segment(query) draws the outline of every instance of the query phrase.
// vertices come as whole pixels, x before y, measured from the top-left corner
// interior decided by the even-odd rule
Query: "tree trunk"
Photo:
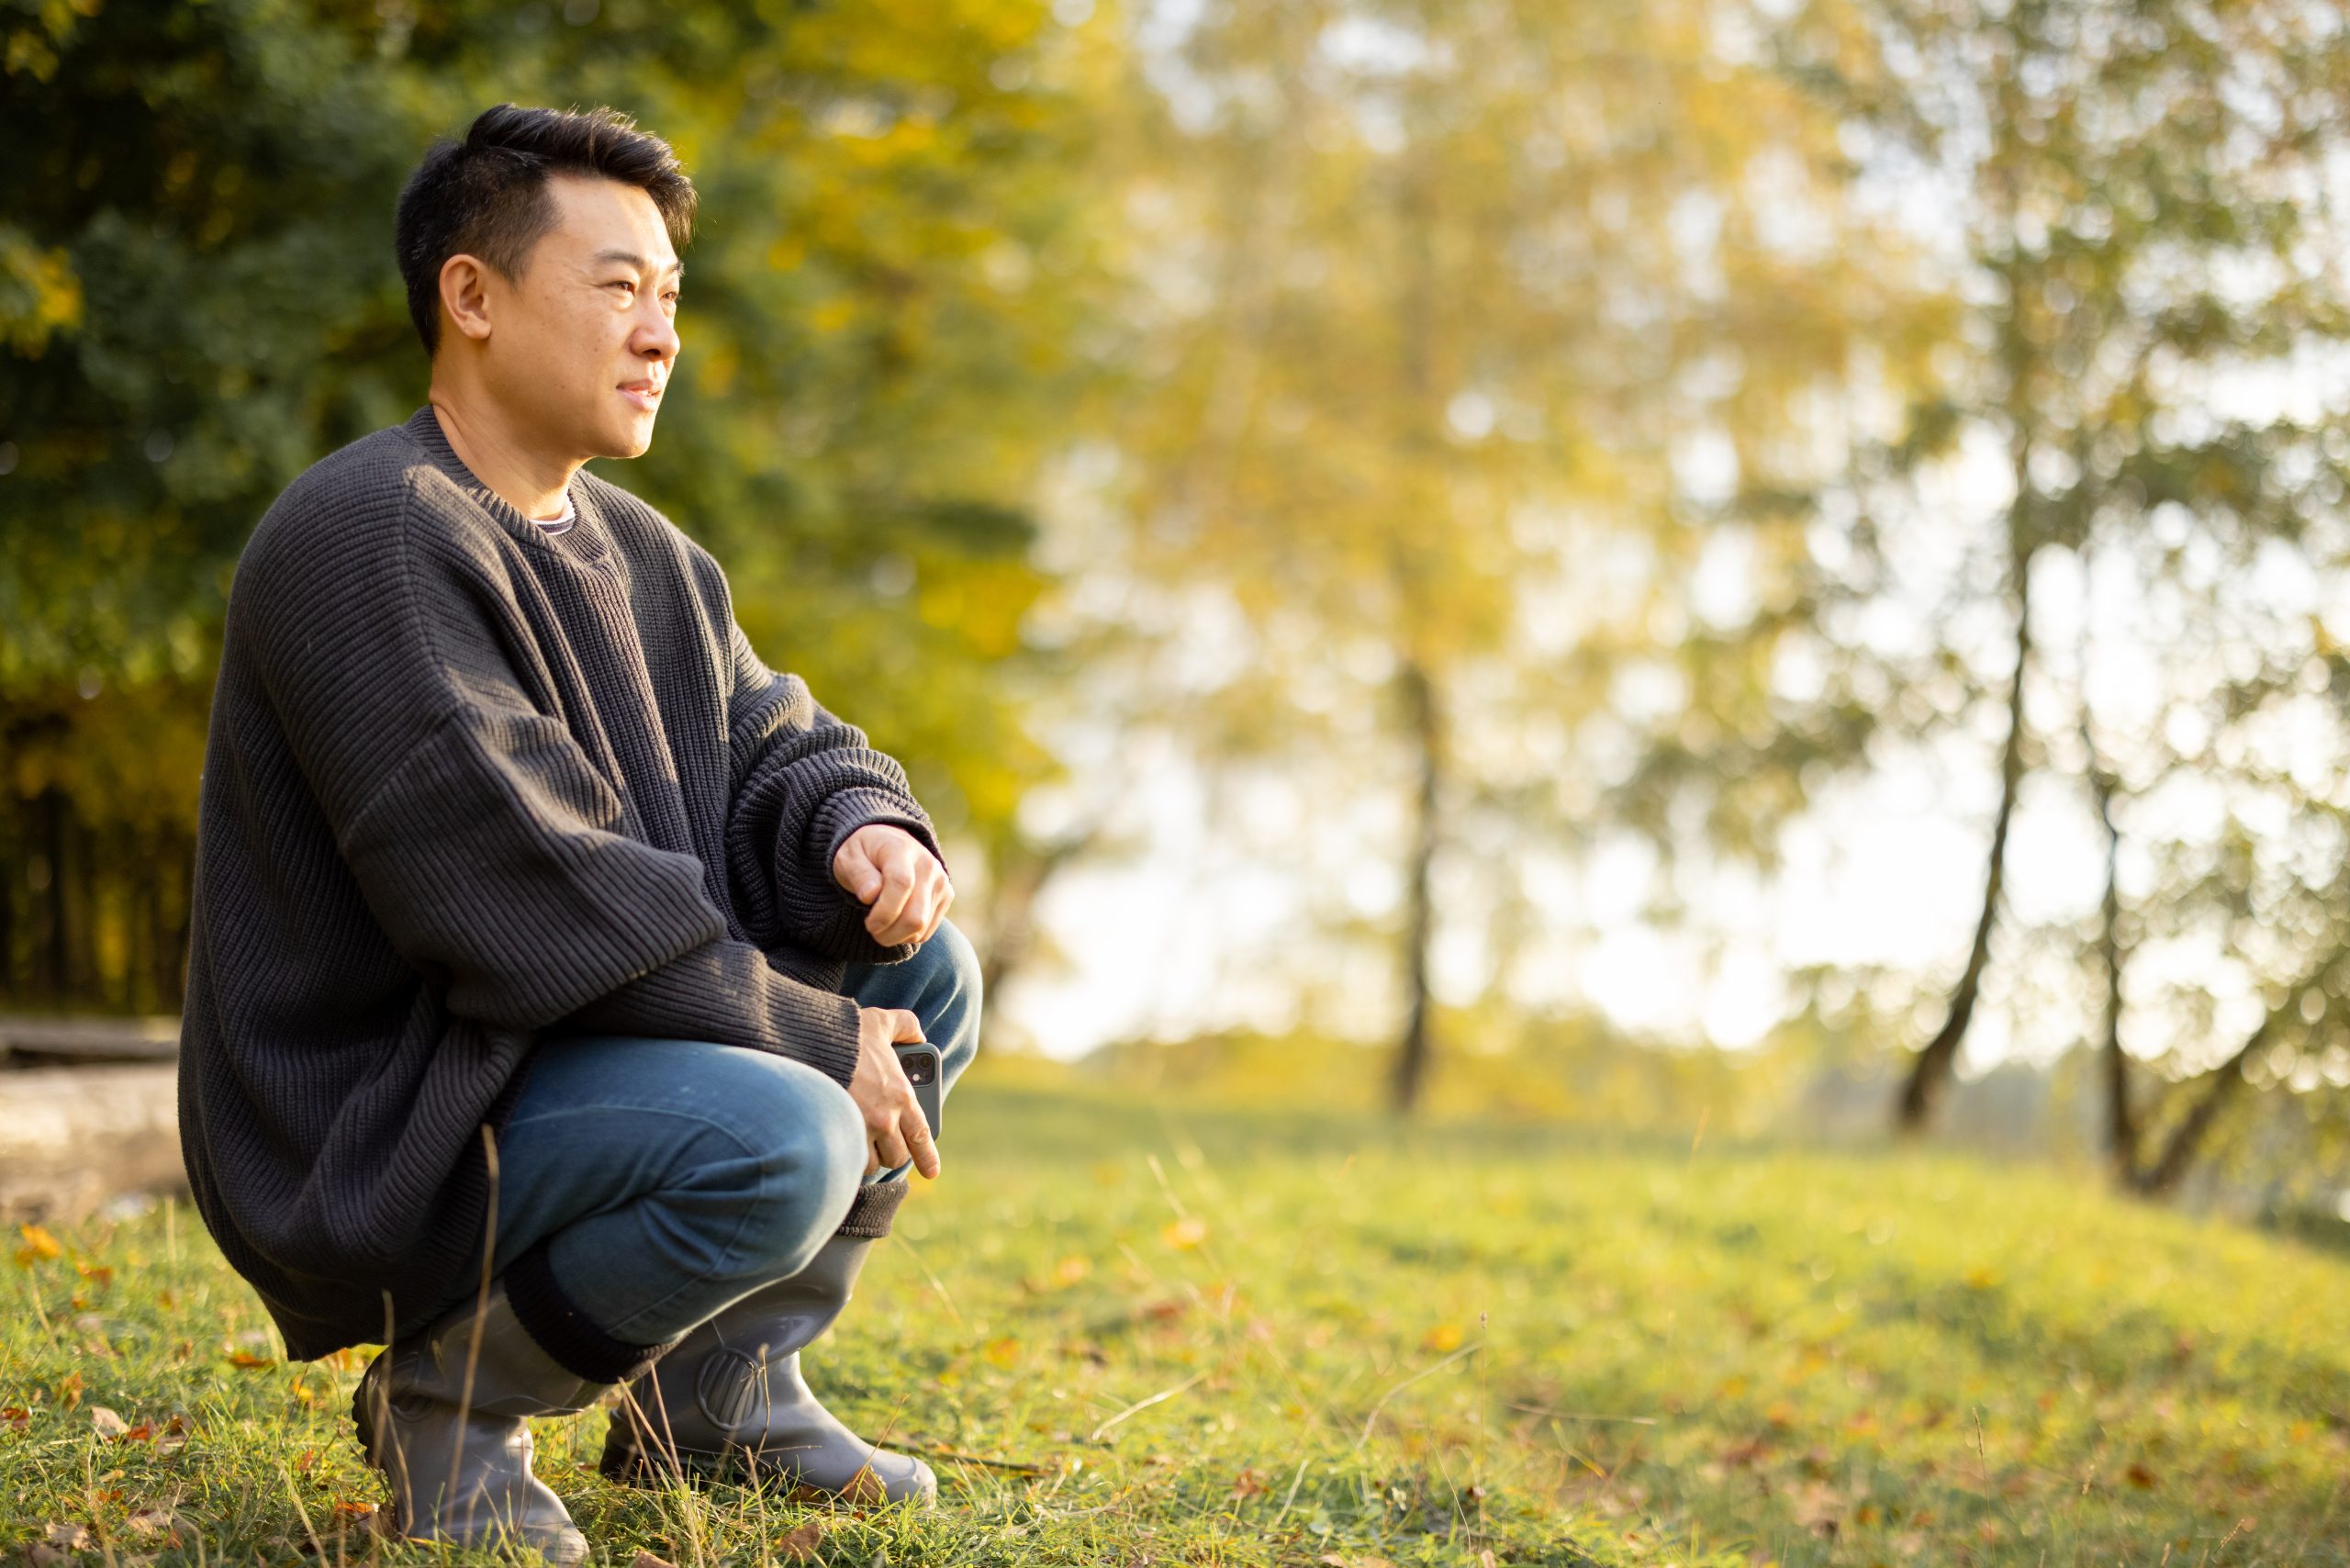
[[[18,993],[16,955],[17,921],[16,917],[17,892],[28,859],[22,805],[11,791],[0,793],[0,998],[15,998]]]
[[[1965,967],[1953,991],[1943,1025],[1917,1056],[1897,1103],[1897,1130],[1908,1135],[1925,1129],[1949,1081],[1978,999],[2003,892],[2006,848],[2023,772],[2022,756],[2025,741],[2024,697],[2031,656],[2029,551],[2019,550],[2012,563],[2017,616],[2015,656],[2008,703],[2008,732],[2001,762],[2001,788],[1987,860],[1980,913]],[[2018,463],[2018,507],[2021,507],[2025,475]]]
[[[178,988],[176,978],[180,957],[173,945],[176,927],[172,912],[182,896],[180,879],[187,869],[182,863],[176,834],[167,827],[157,834],[151,865],[151,896],[145,909],[149,924],[147,939],[147,980],[157,1011],[175,1011]]]
[[[2205,1086],[2199,1098],[2172,1134],[2154,1163],[2137,1174],[2132,1184],[2143,1194],[2158,1197],[2172,1193],[2189,1170],[2221,1110],[2243,1086],[2244,1064],[2268,1039],[2280,1015],[2272,1010],[2232,1058],[2201,1078]],[[2299,991],[2288,1005],[2298,1005]]]
[[[2100,764],[2086,712],[2082,722],[2082,739],[2087,749],[2087,776],[2106,842],[2105,884],[2100,913],[2098,952],[2106,981],[2099,1049],[2107,1094],[2107,1155],[2116,1181],[2130,1183],[2137,1169],[2139,1133],[2130,1096],[2129,1066],[2119,1036],[2123,1005],[2121,988],[2122,956],[2120,934],[2121,904],[2118,885],[2120,834],[2111,811],[2118,782]]]
[[[46,998],[51,1005],[62,1005],[69,995],[72,983],[71,963],[70,885],[72,871],[66,854],[66,807],[63,794],[52,786],[41,793],[43,879],[40,890],[44,907],[41,933],[43,939],[41,975]]]
[[[1402,955],[1405,1018],[1391,1085],[1391,1108],[1401,1115],[1413,1113],[1423,1093],[1433,1057],[1428,960],[1433,927],[1431,868],[1438,839],[1443,724],[1433,684],[1422,664],[1407,660],[1398,675],[1410,734],[1417,753],[1419,770],[1414,839],[1407,867],[1406,924]]]
[[[981,958],[982,995],[995,997],[1003,982],[1027,961],[1036,946],[1035,910],[1043,891],[1056,875],[1096,840],[1100,830],[1097,823],[1033,850],[1015,849],[1004,857],[1007,863],[998,868],[988,907],[988,918]]]

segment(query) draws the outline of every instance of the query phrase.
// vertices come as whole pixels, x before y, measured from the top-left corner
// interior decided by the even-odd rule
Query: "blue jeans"
[[[544,1239],[547,1269],[575,1310],[613,1339],[649,1346],[684,1332],[764,1284],[800,1271],[831,1234],[864,1181],[907,1180],[907,1166],[865,1177],[870,1152],[862,1115],[845,1089],[814,1069],[771,1053],[719,1043],[599,1036],[548,1040],[539,1047],[498,1148],[499,1170],[492,1272],[502,1274],[517,1256]],[[842,990],[863,1006],[911,1010],[942,1056],[942,1100],[976,1054],[981,1003],[979,969],[967,936],[945,920],[913,957],[894,965],[850,964]],[[476,1292],[479,1273],[471,1271],[447,1300],[395,1333],[418,1329]]]

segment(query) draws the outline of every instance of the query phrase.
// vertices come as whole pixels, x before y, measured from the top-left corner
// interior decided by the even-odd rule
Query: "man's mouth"
[[[618,389],[640,410],[650,413],[656,409],[663,388],[662,385],[647,381],[622,383]]]

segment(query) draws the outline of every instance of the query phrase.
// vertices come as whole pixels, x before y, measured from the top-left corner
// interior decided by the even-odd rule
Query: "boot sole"
[[[875,1506],[892,1501],[885,1495],[862,1498],[805,1481],[799,1466],[760,1459],[745,1449],[733,1448],[720,1455],[677,1448],[673,1467],[668,1451],[648,1453],[610,1433],[597,1468],[602,1476],[618,1484],[646,1488],[663,1488],[677,1481],[679,1470],[688,1483],[699,1488],[726,1484],[755,1485],[774,1482],[789,1486],[784,1499],[796,1504]],[[910,1500],[926,1501],[928,1494]]]

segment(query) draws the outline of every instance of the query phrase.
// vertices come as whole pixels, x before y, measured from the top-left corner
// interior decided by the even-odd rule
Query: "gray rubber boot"
[[[937,1483],[930,1467],[916,1457],[884,1450],[855,1435],[819,1403],[801,1375],[798,1352],[824,1331],[844,1310],[875,1237],[841,1234],[830,1237],[801,1272],[761,1287],[697,1327],[627,1389],[629,1396],[613,1411],[599,1470],[609,1478],[636,1485],[661,1485],[680,1478],[699,1484],[731,1475],[747,1481],[778,1479],[827,1497],[860,1502],[934,1501]]]
[[[534,1443],[525,1417],[584,1410],[612,1385],[588,1382],[554,1361],[516,1319],[502,1277],[491,1285],[486,1304],[473,1297],[424,1329],[385,1349],[369,1363],[353,1394],[352,1411],[364,1451],[391,1484],[393,1533],[406,1539],[487,1546],[502,1537],[537,1551],[555,1564],[576,1564],[587,1555],[588,1544],[560,1499],[531,1473]],[[469,1398],[464,1381],[477,1316],[481,1332]]]

